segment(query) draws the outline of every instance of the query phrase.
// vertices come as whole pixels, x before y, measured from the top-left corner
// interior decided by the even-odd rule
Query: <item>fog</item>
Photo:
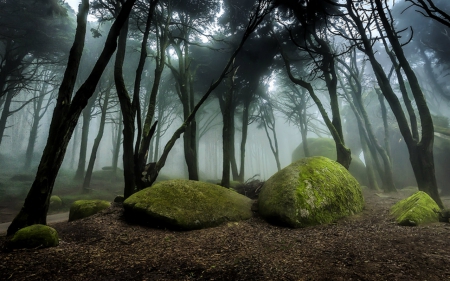
[[[128,140],[140,142],[140,129],[158,122],[149,147],[142,148],[146,154],[145,163],[159,162],[165,147],[205,94],[220,76],[222,80],[207,98],[170,151],[158,174],[159,179],[188,178],[230,185],[229,181],[266,180],[293,161],[293,153],[306,139],[323,138],[334,139],[336,146],[350,149],[353,161],[360,160],[368,169],[374,169],[375,178],[369,179],[364,175],[363,185],[377,185],[385,191],[417,185],[409,154],[425,138],[431,124],[426,117],[430,113],[434,122],[434,157],[438,191],[449,194],[446,157],[450,157],[449,118],[450,85],[448,81],[450,27],[425,16],[401,1],[383,8],[392,14],[392,28],[397,31],[402,55],[394,47],[381,23],[360,17],[374,32],[367,35],[373,50],[369,50],[356,26],[341,25],[340,14],[325,4],[313,17],[302,10],[295,10],[283,1],[266,16],[246,40],[228,68],[224,68],[240,41],[254,3],[250,1],[206,1],[193,8],[178,1],[171,3],[162,0],[155,10],[155,17],[149,29],[146,59],[136,93],[136,70],[141,56],[143,36],[149,1],[139,1],[131,13],[121,74],[129,102],[136,114],[131,123],[121,117],[127,105],[126,98],[119,98],[116,57],[112,56],[86,106],[78,119],[66,149],[60,171],[70,175],[71,186],[80,186],[87,169],[96,138],[101,137],[93,168],[94,172],[115,168],[115,156],[120,173],[127,168],[123,156]],[[0,69],[2,130],[0,149],[5,182],[14,174],[36,174],[47,143],[54,110],[75,33],[78,0],[62,3],[65,13],[55,7],[50,18],[45,12],[21,15],[49,20],[44,23],[37,19],[35,25],[51,35],[34,43],[36,34],[29,35],[29,26],[16,22],[19,36],[13,43],[7,30],[0,32],[0,53],[2,60]],[[100,55],[113,22],[112,5],[105,7],[98,1],[92,1],[83,54],[72,94],[73,99],[91,73]],[[14,58],[18,65],[14,71],[6,72],[11,44],[16,44],[23,54]],[[154,93],[155,102],[150,124],[145,120]],[[383,173],[392,168],[393,182],[386,182]],[[450,6],[446,1],[436,1],[447,13]],[[419,82],[420,89],[414,86],[414,79],[408,71],[409,66]],[[228,169],[232,176],[225,176],[224,160],[229,158]],[[104,111],[104,132],[98,135],[102,124],[102,107]],[[382,75],[386,75],[389,86],[380,81]],[[4,25],[13,18],[4,18],[0,23]],[[132,126],[132,134],[125,133],[127,126]],[[423,107],[419,91],[427,102]],[[302,28],[306,23],[313,24],[313,28]],[[381,70],[374,68],[375,61],[381,65]],[[413,146],[407,147],[408,134]],[[241,157],[245,152],[245,158],[242,170]],[[33,125],[38,131],[33,138]],[[14,6],[6,0],[5,7]],[[138,97],[138,107],[132,104]],[[298,148],[307,150],[307,145]],[[117,180],[122,184],[123,176]],[[164,57],[162,64],[157,60]]]

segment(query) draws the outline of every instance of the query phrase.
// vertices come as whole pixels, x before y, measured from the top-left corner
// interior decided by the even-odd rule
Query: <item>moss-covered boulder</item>
[[[251,209],[252,201],[248,198],[238,193],[220,186],[204,182],[185,180],[180,179],[160,182],[150,187],[136,193],[131,196],[124,201],[125,216],[127,220],[137,223],[157,227],[162,227],[180,230],[188,230],[199,229],[216,226],[227,221],[238,221],[248,219],[252,217],[252,213]]]
[[[296,228],[313,225],[329,223],[341,218],[360,212],[363,208],[364,202],[360,185],[357,181],[343,166],[328,158],[319,156],[306,158],[293,163],[275,174],[265,182],[259,195],[258,206],[260,215],[272,223]]]
[[[334,140],[329,138],[308,138],[307,140],[310,156],[323,156],[335,160],[337,159],[337,154]],[[350,173],[356,178],[361,185],[368,185],[367,175],[366,168],[364,164],[359,158],[359,157],[352,154],[352,160],[349,169]],[[294,151],[292,154],[292,163],[306,157],[305,156],[303,146],[301,143]]]
[[[71,204],[69,215],[69,222],[72,221],[88,217],[110,207],[111,203],[107,201],[103,200],[78,200]]]
[[[49,208],[53,210],[57,210],[61,208],[62,206],[62,201],[60,197],[55,195],[54,195],[50,197],[50,204]]]
[[[394,217],[396,221],[399,225],[408,226],[415,226],[427,223],[438,222],[439,220],[439,216],[438,212],[440,209],[436,202],[432,199],[429,195],[422,191],[418,191],[409,197],[396,203],[391,209],[391,213]]]
[[[21,229],[15,233],[15,234],[8,244],[8,248],[14,249],[27,248],[31,248],[42,247],[42,248],[58,246],[59,242],[58,233],[54,228],[44,225],[39,224],[35,224]]]

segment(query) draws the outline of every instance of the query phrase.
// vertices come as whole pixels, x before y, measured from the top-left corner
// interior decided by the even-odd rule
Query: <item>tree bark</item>
[[[89,100],[88,105],[84,109],[82,113],[83,117],[82,127],[81,132],[81,138],[79,154],[78,164],[74,179],[76,181],[81,181],[85,175],[86,165],[87,147],[89,132],[91,117],[91,110],[95,100],[93,98]]]
[[[246,99],[245,98],[244,103],[242,122],[242,131],[240,149],[240,168],[238,177],[238,181],[240,182],[244,182],[245,180],[245,162],[246,148],[246,144],[248,132],[249,118],[249,114],[251,99]]]
[[[25,157],[24,170],[29,170],[33,161],[33,156],[38,130],[39,124],[44,114],[41,113],[42,108],[44,99],[48,88],[48,84],[44,82],[39,92],[39,97],[33,101],[33,118],[28,141]],[[47,111],[44,109],[44,113]],[[49,105],[48,103],[46,109]],[[34,90],[38,91],[37,89]]]
[[[94,166],[97,154],[98,149],[100,145],[101,140],[103,136],[106,118],[108,104],[109,100],[109,96],[110,92],[106,91],[104,99],[103,106],[101,109],[101,113],[99,129],[93,145],[89,161],[85,176],[83,183],[83,193],[87,193],[90,186],[91,179]]]
[[[369,59],[381,90],[389,104],[396,118],[402,135],[408,148],[410,159],[418,186],[419,190],[426,192],[432,197],[441,208],[443,207],[438,191],[435,175],[433,153],[434,128],[429,110],[417,80],[409,64],[404,56],[401,45],[391,29],[384,12],[381,1],[375,0],[377,10],[387,35],[395,53],[400,65],[408,78],[417,107],[422,125],[422,140],[419,142],[414,138],[399,100],[395,94],[385,73],[382,67],[376,59],[372,46],[359,16],[355,14],[352,8],[352,3],[348,0],[346,6],[350,16],[354,22],[360,34],[366,55]]]
[[[128,20],[126,20],[119,37],[114,68],[114,79],[122,113],[123,127],[123,157],[124,179],[125,183],[124,192],[124,198],[126,199],[134,193],[136,189],[135,161],[134,154],[135,119],[136,115],[136,108],[134,107],[126,88],[123,76],[123,67],[125,55],[128,30]]]
[[[117,126],[118,126],[113,147],[112,170],[115,178],[117,174],[118,162],[122,138],[123,121],[121,112],[119,112],[119,118]]]
[[[62,83],[59,89],[57,104],[54,110],[48,138],[35,179],[26,198],[23,206],[19,213],[14,219],[8,229],[7,235],[12,235],[22,228],[34,224],[46,224],[46,217],[49,205],[50,198],[56,177],[63,160],[69,142],[80,115],[88,100],[93,94],[100,78],[110,59],[116,48],[116,40],[124,23],[128,17],[135,0],[129,0],[124,4],[118,17],[112,26],[107,38],[104,48],[91,73],[85,82],[77,92],[71,103],[70,100],[74,86],[84,45],[84,41],[86,30],[87,17],[89,8],[89,1],[83,0],[77,18],[77,28],[74,43],[71,49],[67,66]]]
[[[338,154],[337,162],[344,166],[347,170],[351,162],[351,153],[349,149],[345,147],[343,140],[342,140],[338,131],[334,126],[320,100],[316,94],[311,84],[301,79],[294,77],[291,71],[290,61],[284,51],[280,48],[281,55],[284,61],[288,76],[291,81],[296,84],[306,89],[317,106],[322,117],[334,140],[336,144],[337,156]]]
[[[384,12],[381,0],[375,0],[379,16],[385,30],[387,36],[400,65],[404,72],[408,80],[419,114],[422,129],[421,136],[421,140],[414,140],[409,142],[408,148],[410,152],[410,158],[418,185],[419,190],[426,192],[432,197],[441,208],[444,207],[439,195],[435,172],[433,151],[434,135],[434,128],[431,114],[417,78],[405,56],[397,35],[391,26]]]
[[[14,91],[12,89],[7,92],[3,106],[2,113],[0,119],[0,145],[1,145],[4,135],[5,130],[6,128],[7,120],[10,115],[10,108],[12,100],[14,95]]]
[[[227,74],[236,57],[242,48],[245,42],[263,20],[266,15],[270,13],[273,7],[264,0],[259,0],[255,9],[251,16],[240,43],[229,59],[218,79],[212,84],[200,100],[195,106],[192,111],[179,128],[174,133],[166,145],[160,158],[153,169],[149,173],[148,177],[150,185],[155,181],[160,171],[165,164],[168,154],[173,147],[176,141],[186,129],[186,128],[194,119],[197,112],[212,92],[221,82]]]

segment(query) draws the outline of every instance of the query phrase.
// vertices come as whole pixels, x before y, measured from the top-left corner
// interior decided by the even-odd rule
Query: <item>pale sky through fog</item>
[[[64,1],[66,2],[73,8],[75,12],[78,12],[78,6],[81,1],[82,0],[68,0]]]

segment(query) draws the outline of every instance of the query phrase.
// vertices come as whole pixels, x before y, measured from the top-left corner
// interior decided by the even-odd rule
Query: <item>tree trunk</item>
[[[301,110],[299,114],[300,118],[300,131],[302,140],[302,144],[304,152],[305,157],[310,157],[310,154],[308,146],[307,135],[308,131],[307,126],[308,126],[306,113],[307,111],[307,105],[305,97],[306,95],[306,91],[303,87],[302,89],[301,98],[301,103],[302,107]],[[299,93],[298,90],[297,93]]]
[[[43,102],[45,97],[45,93],[48,89],[46,82],[42,87],[40,91],[39,96],[37,100],[33,101],[33,118],[28,141],[26,153],[25,157],[24,170],[29,170],[33,161],[33,155],[38,131],[39,123],[42,117],[40,112],[42,108]]]
[[[119,112],[119,118],[117,126],[118,126],[114,144],[113,149],[112,165],[112,169],[114,177],[116,177],[117,173],[118,162],[120,150],[120,148],[122,141],[122,137],[123,121],[121,112]]]
[[[74,86],[84,45],[84,41],[86,30],[87,17],[89,8],[89,1],[83,0],[77,18],[77,28],[74,43],[71,49],[67,66],[62,83],[59,89],[57,104],[54,110],[48,138],[35,179],[26,198],[23,206],[19,213],[14,219],[8,228],[7,235],[12,235],[22,228],[34,224],[46,224],[46,217],[49,205],[50,198],[56,177],[65,155],[66,149],[83,108],[87,105],[88,100],[93,94],[100,78],[110,59],[116,48],[116,40],[123,24],[128,17],[135,0],[129,0],[124,4],[120,13],[117,19],[113,24],[107,38],[104,48],[91,73],[85,82],[77,92],[70,104],[70,100]]]
[[[362,151],[363,151],[365,161],[367,178],[368,182],[368,186],[371,190],[375,190],[378,191],[379,189],[377,180],[374,169],[374,162],[371,151],[369,150],[367,142],[363,135],[364,133],[362,126],[363,125],[358,123],[359,132]]]
[[[238,177],[238,181],[240,182],[244,182],[245,180],[245,161],[246,145],[248,130],[250,105],[251,99],[246,99],[245,98],[244,103],[242,122],[242,132],[240,148],[240,168]]]
[[[279,158],[279,153],[278,142],[276,134],[275,118],[274,116],[271,107],[270,109],[264,108],[260,113],[260,117],[261,117],[264,129],[269,142],[270,147],[276,161],[277,169],[279,171],[281,170],[281,166]],[[272,133],[273,137],[273,142],[271,136],[270,138],[269,129]]]
[[[7,92],[3,106],[2,113],[0,119],[0,145],[1,145],[4,135],[5,130],[6,128],[7,120],[10,115],[10,106],[14,95],[14,91],[12,89]]]
[[[254,31],[262,21],[267,14],[271,12],[273,6],[264,6],[258,5],[252,14],[246,29],[244,33],[240,43],[229,59],[218,79],[213,83],[195,106],[192,111],[182,124],[174,133],[164,148],[163,152],[160,158],[153,169],[150,172],[148,176],[150,185],[155,181],[158,175],[160,170],[164,167],[168,155],[171,150],[175,144],[175,142],[181,135],[185,131],[187,126],[194,120],[195,116],[199,109],[203,104],[209,96],[217,87],[221,82],[227,74],[236,57],[242,48],[245,42],[248,38]]]
[[[314,90],[311,84],[301,79],[294,77],[291,71],[291,68],[289,60],[283,49],[280,48],[281,54],[284,61],[288,76],[291,81],[296,84],[306,89],[309,93],[314,102],[317,106],[322,117],[334,140],[336,144],[337,158],[337,162],[344,166],[347,170],[349,168],[351,161],[351,154],[350,149],[346,148],[340,135],[339,131],[335,128],[318,96],[316,95]]]
[[[108,90],[105,94],[103,106],[101,109],[101,113],[99,130],[95,139],[94,142],[91,153],[83,184],[83,192],[88,192],[89,187],[96,158],[98,149],[100,145],[101,140],[103,136],[106,118],[107,109],[109,100],[109,92]]]
[[[76,181],[80,181],[84,178],[86,167],[86,163],[87,147],[89,131],[91,116],[91,104],[92,99],[88,102],[88,106],[83,110],[82,116],[83,114],[83,119],[81,133],[81,138],[79,154],[78,164],[74,179]]]
[[[441,208],[444,207],[439,195],[435,172],[433,152],[434,134],[434,128],[431,114],[417,78],[408,61],[405,56],[397,35],[391,28],[391,26],[384,12],[381,0],[375,0],[379,16],[385,30],[387,36],[400,65],[404,72],[408,80],[419,114],[422,129],[421,132],[421,140],[413,140],[408,146],[410,153],[410,158],[418,185],[419,190],[426,192],[432,197]]]
[[[154,150],[153,162],[155,162],[158,160],[159,154],[159,150],[161,134],[161,129],[162,123],[159,123],[157,126],[156,132],[154,140]]]
[[[235,105],[231,106],[231,111],[230,116],[231,114],[230,123],[230,160],[231,170],[232,176],[234,181],[239,181],[239,174],[237,166],[235,148],[235,130],[236,132],[235,125],[235,120],[234,116],[235,112]]]
[[[114,67],[114,77],[117,94],[119,99],[123,122],[123,157],[124,179],[125,183],[124,192],[124,197],[127,198],[133,194],[136,188],[135,173],[134,145],[135,127],[135,122],[136,112],[125,85],[123,74],[123,67],[126,48],[126,43],[128,31],[128,19],[124,25],[120,33],[116,55],[116,59]]]
[[[223,160],[223,165],[221,185],[227,188],[231,187],[230,186],[230,179],[231,157],[231,135],[230,131],[232,130],[231,125],[231,118],[235,118],[231,114],[231,109],[233,100],[232,95],[232,84],[229,91],[224,93],[224,97],[219,97],[219,103],[223,118],[222,142]]]
[[[408,148],[410,159],[419,189],[429,194],[442,209],[443,205],[438,192],[435,175],[432,148],[434,137],[434,130],[429,110],[417,80],[409,64],[403,54],[402,48],[396,36],[392,31],[384,13],[381,0],[375,0],[377,9],[384,28],[398,60],[400,65],[404,70],[410,84],[411,88],[419,113],[422,125],[422,139],[418,144],[418,140],[414,138],[399,100],[395,94],[383,69],[375,57],[371,42],[368,38],[363,25],[359,16],[354,13],[351,6],[351,2],[347,1],[347,9],[349,13],[360,33],[361,39],[364,46],[365,52],[369,59],[381,90],[389,104],[396,118],[402,135]]]
[[[142,136],[138,152],[137,161],[137,167],[141,172],[145,166],[147,160],[145,156],[149,154],[150,143],[153,137],[150,133],[155,113],[156,105],[156,100],[165,64],[166,56],[166,51],[168,44],[168,25],[167,20],[163,30],[156,28],[157,36],[157,58],[155,59],[156,65],[154,72],[155,76],[150,95],[150,98],[148,103],[148,107],[143,128]],[[156,0],[151,3],[147,20],[146,29],[145,31],[147,35],[144,39],[142,45],[143,49],[146,44],[147,40],[153,13],[158,1]],[[162,124],[158,124],[159,133]],[[141,60],[144,54],[141,51]],[[140,186],[141,189],[147,186]],[[157,151],[153,152],[157,154]]]
[[[149,8],[145,28],[142,39],[140,56],[135,78],[133,100],[133,108],[135,109],[137,117],[137,133],[134,154],[135,183],[138,190],[142,189],[146,187],[144,183],[141,179],[145,166],[148,154],[150,143],[152,136],[147,129],[147,127],[151,126],[151,120],[153,117],[153,113],[149,124],[144,124],[145,131],[142,131],[140,105],[139,98],[141,81],[145,63],[147,56],[147,45],[154,11],[158,0],[151,0]],[[159,76],[155,69],[155,81],[152,87],[158,89],[159,87],[160,73]],[[154,93],[152,88],[152,92],[150,96],[151,101],[148,104],[152,104],[156,98],[156,93]]]

